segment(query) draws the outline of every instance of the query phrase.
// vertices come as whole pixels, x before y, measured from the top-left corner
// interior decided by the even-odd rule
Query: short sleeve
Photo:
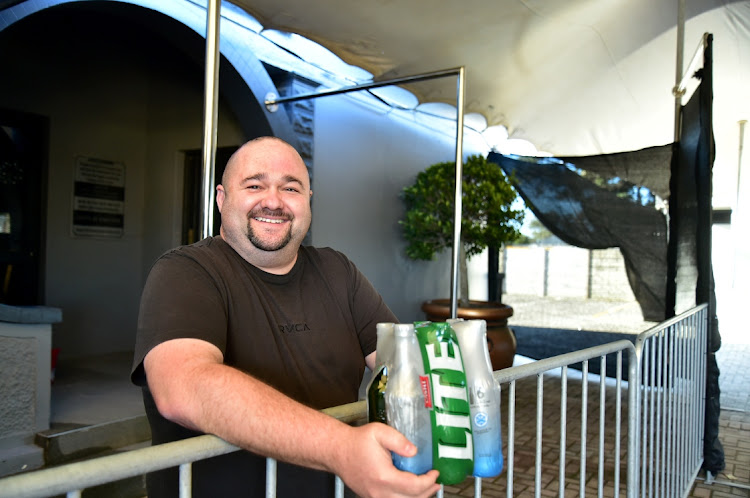
[[[204,340],[215,345],[225,354],[226,348],[227,308],[225,297],[226,290],[222,286],[203,265],[188,255],[176,250],[161,257],[154,265],[149,274],[141,297],[133,367],[130,380],[137,385],[142,386],[146,384],[143,361],[148,352],[157,345],[172,339],[183,338],[194,338]]]

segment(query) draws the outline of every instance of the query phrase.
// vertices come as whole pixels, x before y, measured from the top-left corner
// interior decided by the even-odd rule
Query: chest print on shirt
[[[279,324],[279,330],[281,333],[288,334],[307,332],[311,332],[311,328],[309,327],[307,323],[290,323],[286,324]]]

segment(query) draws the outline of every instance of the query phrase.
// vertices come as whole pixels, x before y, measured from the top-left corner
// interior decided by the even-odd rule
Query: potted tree
[[[498,247],[519,237],[524,215],[523,209],[516,205],[517,193],[500,167],[478,155],[472,155],[464,162],[462,174],[462,210],[461,243],[459,250],[459,281],[458,318],[486,319],[488,327],[488,345],[494,370],[511,366],[516,348],[515,336],[506,324],[513,312],[510,306],[497,302],[469,300],[467,258],[480,253],[487,247]],[[402,197],[406,210],[404,217],[400,222],[407,243],[406,256],[416,260],[433,260],[437,254],[453,245],[455,174],[455,162],[441,162],[430,166],[418,174],[413,184],[402,189]],[[450,317],[450,299],[435,299],[422,304],[427,320],[442,321]]]

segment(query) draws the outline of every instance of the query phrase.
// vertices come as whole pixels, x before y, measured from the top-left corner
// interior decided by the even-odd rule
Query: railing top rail
[[[213,435],[202,435],[187,439],[133,450],[126,452],[11,476],[0,480],[0,498],[25,498],[57,495],[66,493],[73,488],[82,489],[180,465],[187,462],[208,458],[236,451],[238,448]]]
[[[79,490],[135,476],[237,451],[239,448],[213,435],[202,435],[191,438],[137,449],[126,452],[16,475],[0,479],[0,498],[26,498],[58,495],[66,493],[71,490],[71,482]],[[321,410],[325,413],[344,422],[351,422],[366,416],[366,402],[361,401]]]
[[[561,367],[621,351],[627,351],[631,354],[635,354],[634,344],[630,341],[626,340],[620,340],[609,343],[591,347],[522,365],[516,366],[506,369],[495,371],[494,374],[495,379],[501,384],[536,375]]]
[[[636,351],[640,354],[643,343],[660,332],[681,322],[691,316],[699,313],[708,308],[708,303],[703,303],[692,308],[663,322],[660,323],[649,329],[638,334],[635,341]]]

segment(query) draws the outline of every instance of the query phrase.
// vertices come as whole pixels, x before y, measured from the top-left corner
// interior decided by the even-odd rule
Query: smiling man
[[[193,472],[193,497],[264,496],[265,455],[290,464],[279,464],[278,497],[333,496],[333,472],[360,496],[430,496],[438,490],[435,470],[421,476],[399,471],[392,465],[390,450],[411,457],[417,449],[397,431],[380,423],[353,428],[321,413],[320,409],[356,401],[365,365],[374,366],[377,323],[398,321],[372,286],[345,255],[330,248],[314,248],[300,245],[311,224],[309,173],[299,155],[288,143],[268,136],[248,142],[230,158],[216,194],[222,222],[220,235],[166,252],[152,267],[142,295],[132,381],[142,387],[154,445],[206,433],[214,434],[247,450],[194,463]],[[173,469],[148,475],[148,497],[177,496],[177,472]]]

